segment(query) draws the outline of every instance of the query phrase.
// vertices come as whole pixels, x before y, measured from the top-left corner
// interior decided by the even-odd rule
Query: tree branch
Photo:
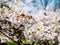
[[[0,31],[2,34],[8,38],[16,43],[17,43],[17,42],[13,40],[13,39],[9,37],[1,31]]]

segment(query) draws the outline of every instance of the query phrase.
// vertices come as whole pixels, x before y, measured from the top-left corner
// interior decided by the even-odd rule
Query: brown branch
[[[13,40],[13,39],[9,37],[1,31],[0,32],[1,33],[8,38],[16,43],[17,43],[17,42]]]

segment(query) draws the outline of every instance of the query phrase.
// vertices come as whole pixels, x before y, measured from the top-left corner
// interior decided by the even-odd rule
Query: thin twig
[[[9,37],[1,31],[0,31],[3,35],[10,39],[16,43],[17,43],[17,42],[13,40],[13,39]]]

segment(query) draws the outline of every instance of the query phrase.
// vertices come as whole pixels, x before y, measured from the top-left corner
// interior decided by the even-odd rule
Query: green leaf
[[[36,42],[33,42],[32,45],[37,45]]]
[[[1,3],[2,5],[8,8],[9,8],[9,5],[5,3]]]
[[[58,45],[60,43],[56,42],[52,45]]]
[[[12,41],[7,41],[7,43],[6,41],[7,45],[16,45],[18,44]]]
[[[2,36],[1,32],[0,35],[1,36]]]
[[[0,12],[1,14],[6,13],[2,10],[0,10]]]

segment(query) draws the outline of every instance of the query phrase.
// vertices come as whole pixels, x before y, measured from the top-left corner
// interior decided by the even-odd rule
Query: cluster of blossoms
[[[19,6],[17,7],[14,3],[8,2],[10,3],[6,3],[9,5],[10,9],[6,7],[1,8],[1,10],[0,10],[2,13],[0,15],[0,20],[6,20],[12,22],[10,23],[17,25],[14,27],[18,28],[21,24],[24,25],[24,31],[23,31],[25,38],[31,41],[35,41],[38,42],[39,40],[43,40],[43,41],[47,40],[51,40],[54,44],[54,41],[57,39],[60,43],[60,9],[58,9],[54,12],[55,11],[51,11],[45,10],[46,11],[42,10],[38,10],[38,14],[37,15],[27,14],[26,14],[22,11],[21,10]],[[5,27],[9,28],[9,25],[5,25],[4,27],[4,25],[0,25],[1,26],[3,27],[1,28],[5,28]],[[17,30],[16,29],[16,31],[17,31]]]

